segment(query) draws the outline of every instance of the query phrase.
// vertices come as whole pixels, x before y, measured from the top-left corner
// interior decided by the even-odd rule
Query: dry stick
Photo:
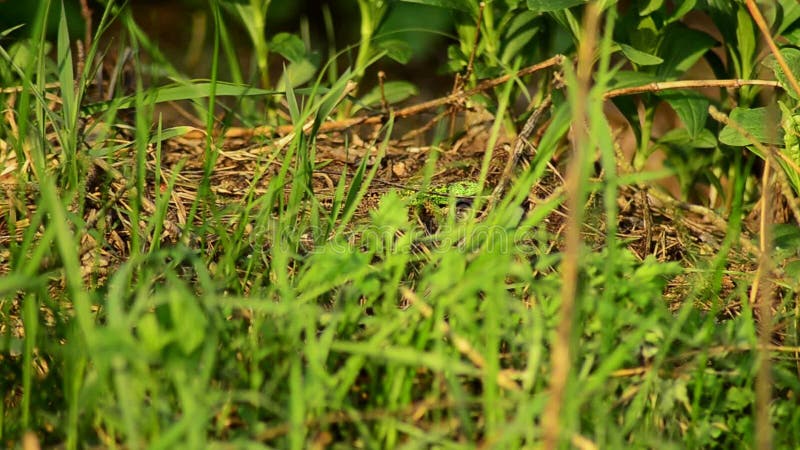
[[[447,115],[447,111],[442,111],[433,118],[426,123],[420,127],[415,128],[400,137],[399,142],[406,142],[417,137],[422,135],[427,132],[435,126],[441,120]]]
[[[755,306],[758,300],[759,285],[763,276],[765,267],[767,266],[767,258],[765,258],[769,251],[769,241],[768,218],[771,213],[771,203],[769,200],[772,191],[770,183],[771,169],[771,159],[766,159],[764,169],[762,175],[762,186],[761,209],[759,224],[759,246],[761,253],[759,260],[759,264],[751,288],[749,300],[751,306]]]
[[[566,58],[562,55],[556,55],[546,60],[520,70],[513,74],[509,74],[482,82],[471,89],[454,93],[447,96],[397,110],[394,114],[395,118],[404,118],[416,115],[422,112],[469,97],[507,82],[513,78],[525,76],[550,67],[561,65]],[[328,122],[323,123],[320,127],[320,132],[325,132],[348,129],[354,126],[380,123],[387,119],[384,114],[373,115]],[[237,138],[271,134],[275,133],[283,135],[294,131],[294,125],[285,125],[279,127],[263,126],[250,129],[236,128],[230,128],[225,134],[225,138]]]
[[[585,105],[588,95],[600,13],[593,1],[586,5],[583,31],[578,49],[576,97],[573,101],[573,153],[566,182],[567,200],[570,213],[567,219],[564,258],[562,264],[562,277],[560,315],[551,349],[551,375],[549,383],[550,395],[542,415],[543,447],[548,450],[558,449],[561,433],[561,420],[562,406],[570,372],[572,355],[570,345],[574,312],[577,294],[578,269],[581,246],[581,226],[582,218],[581,191],[584,151],[584,147],[588,145],[588,131],[585,125],[589,120]]]
[[[770,272],[770,244],[771,238],[767,220],[770,213],[770,195],[771,191],[769,182],[771,165],[776,165],[775,155],[776,151],[772,146],[766,147],[745,130],[739,124],[732,121],[721,113],[712,105],[709,109],[709,114],[715,119],[733,128],[748,140],[764,155],[765,165],[762,177],[762,187],[759,250],[758,267],[751,287],[750,304],[754,305],[757,299],[760,284],[765,273]],[[764,352],[758,351],[757,355],[759,363],[756,379],[756,424],[755,443],[757,448],[766,450],[772,448],[772,429],[769,417],[769,405],[771,397],[771,366],[769,358]],[[763,279],[764,286],[761,300],[758,305],[759,315],[759,341],[762,346],[769,345],[771,333],[771,289],[769,279]]]
[[[758,308],[760,314],[758,325],[759,333],[758,340],[761,345],[769,345],[772,333],[771,315],[772,293],[770,277],[760,278],[770,272],[772,267],[770,255],[771,240],[771,233],[768,221],[771,211],[771,202],[767,201],[771,196],[770,169],[772,165],[767,158],[764,169],[762,181],[762,205],[760,225],[760,246],[762,251],[755,279],[751,288],[751,304],[755,300],[759,285],[763,282]],[[772,393],[771,384],[771,363],[769,355],[764,352],[757,352],[757,358],[759,362],[756,377],[756,412],[755,439],[756,449],[767,450],[772,448],[772,426],[770,422],[770,406]]]
[[[645,256],[651,253],[653,226],[652,214],[648,195],[646,190],[642,190],[640,195],[642,204],[643,219],[645,230],[645,239],[644,243],[645,245],[644,252]]]
[[[779,50],[771,36],[769,28],[764,19],[754,0],[745,0],[745,3],[753,19],[756,23],[773,55],[774,55],[783,72],[796,94],[800,95],[800,85]]]
[[[609,99],[620,96],[676,89],[701,88],[708,87],[735,88],[740,88],[744,86],[751,85],[773,87],[781,87],[780,83],[776,81],[766,80],[723,79],[722,79],[720,80],[688,80],[661,82],[654,82],[639,86],[615,89],[610,90],[604,94],[604,99]]]
[[[21,92],[27,88],[23,85],[18,86],[4,87],[0,88],[0,94],[8,94]],[[58,88],[61,86],[60,82],[52,82],[44,84],[45,89],[53,89]]]
[[[764,450],[772,448],[772,436],[773,430],[770,422],[771,384],[771,362],[768,355],[763,352],[757,352],[759,362],[758,371],[756,375],[756,408],[755,441],[756,448]],[[800,95],[800,86],[785,60],[771,37],[768,26],[758,8],[753,0],[745,0],[746,5],[783,72],[796,94]],[[768,158],[764,170],[763,189],[762,193],[761,242],[763,252],[759,261],[758,274],[770,269],[769,249],[767,245],[771,238],[766,222],[766,217],[769,210],[768,203],[769,180],[767,176],[771,164]],[[771,304],[772,290],[769,282],[765,280],[764,290],[759,308],[760,314],[759,329],[760,333],[759,340],[761,344],[769,344],[772,331]],[[752,289],[758,289],[758,276],[755,281]]]
[[[384,84],[385,84],[386,75],[384,71],[380,70],[377,75],[380,89],[381,102],[382,112],[387,114],[389,110],[389,105],[385,95],[385,88]]]
[[[504,193],[513,175],[516,168],[521,160],[525,150],[529,146],[533,147],[529,140],[535,130],[537,125],[543,114],[552,104],[552,98],[548,94],[538,107],[532,112],[515,141],[503,171],[491,196],[488,207],[491,207]]]

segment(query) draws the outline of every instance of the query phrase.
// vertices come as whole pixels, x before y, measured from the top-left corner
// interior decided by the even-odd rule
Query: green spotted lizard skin
[[[430,189],[426,191],[416,191],[403,194],[406,198],[411,198],[410,205],[419,206],[428,203],[442,207],[447,205],[452,197],[458,205],[458,202],[471,203],[474,198],[480,195],[479,188],[479,183],[471,181],[461,181],[439,186]]]
[[[407,191],[400,195],[410,200],[409,204],[419,220],[428,232],[435,232],[446,220],[450,212],[449,208],[453,205],[455,209],[453,217],[457,220],[464,219],[473,205],[474,200],[481,195],[479,183],[472,181],[461,181],[433,187],[427,190],[417,191]]]

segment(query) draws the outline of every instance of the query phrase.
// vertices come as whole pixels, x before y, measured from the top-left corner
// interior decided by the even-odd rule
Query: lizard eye
[[[471,208],[473,204],[473,199],[467,198],[460,198],[455,201],[455,206],[457,210],[463,210]]]
[[[458,221],[462,221],[469,217],[470,211],[473,205],[473,200],[466,198],[461,198],[456,200],[455,205],[455,216]]]

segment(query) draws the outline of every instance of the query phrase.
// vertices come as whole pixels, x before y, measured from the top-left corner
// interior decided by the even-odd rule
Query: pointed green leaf
[[[771,56],[764,61],[773,71],[777,80],[788,94],[796,99],[800,98],[799,94],[795,92],[784,72],[778,64],[774,56],[770,55]],[[790,70],[794,75],[796,79],[800,78],[800,50],[795,48],[787,47],[780,50],[781,54],[785,60]]]
[[[285,90],[287,86],[287,80],[293,88],[302,85],[312,79],[317,71],[317,65],[315,61],[310,58],[304,58],[297,62],[293,62],[287,66],[279,81],[277,86],[279,90]]]
[[[683,0],[680,4],[675,10],[670,17],[667,22],[667,24],[678,21],[679,20],[688,13],[693,10],[698,0]]]
[[[467,12],[471,12],[473,8],[470,8],[470,2],[467,0],[400,0],[407,3],[414,3],[444,8],[453,10],[457,10]]]
[[[680,23],[676,23],[669,26],[663,33],[664,38],[659,48],[659,55],[664,59],[664,63],[659,66],[656,72],[661,78],[673,78],[679,76],[694,65],[703,55],[706,51],[716,44],[716,40],[706,33],[695,29],[691,29]]]
[[[659,144],[671,146],[675,146],[689,148],[715,148],[717,144],[717,140],[713,133],[707,129],[702,129],[700,133],[695,137],[690,136],[687,130],[683,128],[680,128],[671,130],[663,135],[658,141]]]
[[[305,57],[307,52],[303,41],[297,36],[293,34],[283,32],[277,34],[271,39],[270,44],[271,50],[279,54],[291,62],[296,63],[302,61]]]
[[[669,104],[678,115],[692,138],[696,138],[705,127],[708,114],[707,110],[710,102],[706,97],[694,91],[682,90],[666,91],[658,94],[658,96]]]
[[[378,47],[386,52],[386,56],[401,64],[405,64],[410,60],[413,55],[413,51],[410,45],[405,41],[394,39],[382,40],[377,45]]]
[[[587,0],[527,0],[527,5],[530,10],[540,13],[545,12],[551,12],[563,10],[575,6],[586,3]]]
[[[632,62],[640,66],[655,65],[663,63],[663,59],[659,57],[636,49],[629,45],[620,43],[619,46],[623,54]]]
[[[783,144],[783,131],[779,125],[780,116],[775,112],[770,111],[765,107],[760,108],[735,108],[730,115],[730,120],[737,124],[752,136],[752,138],[762,143],[768,143],[779,145]],[[720,142],[732,146],[744,146],[751,145],[752,141],[743,135],[735,128],[727,124],[721,132],[719,136]]]
[[[640,11],[639,16],[645,16],[649,15],[663,7],[664,0],[650,0],[648,4]]]

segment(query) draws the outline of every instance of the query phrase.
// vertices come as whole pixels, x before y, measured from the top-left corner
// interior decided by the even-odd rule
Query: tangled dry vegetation
[[[135,164],[134,137],[125,124],[97,124],[90,121],[84,124],[87,129],[103,126],[111,131],[103,145],[117,150],[104,158],[90,156],[87,149],[98,145],[91,134],[84,135],[83,164],[87,166],[86,199],[72,199],[73,205],[85,201],[85,216],[79,219],[90,229],[97,227],[105,236],[89,233],[82,236],[80,252],[83,276],[89,285],[102,285],[110,271],[114,271],[129,256],[131,227],[128,213],[132,196],[138,196],[145,214],[156,214],[156,190],[170,193],[163,224],[162,245],[191,240],[192,236],[181,236],[203,180],[204,161],[211,143],[216,160],[209,185],[215,207],[222,211],[226,205],[244,203],[248,197],[264,195],[270,178],[280,172],[286,145],[294,136],[296,126],[251,129],[232,128],[209,139],[201,129],[188,127],[178,136],[147,145],[147,177],[144,192],[137,193],[134,180],[126,179],[121,168]],[[390,189],[401,189],[419,184],[421,170],[434,152],[437,160],[431,185],[478,178],[494,117],[486,109],[465,102],[469,96],[507,81],[508,76],[482,82],[473,90],[456,92],[439,99],[391,111],[405,133],[395,133],[385,142],[381,131],[390,111],[325,122],[315,139],[316,151],[312,181],[314,198],[324,207],[332,196],[342,173],[351,172],[366,158],[368,167],[378,164],[376,175],[356,213],[365,217],[377,198]],[[628,248],[641,259],[650,254],[663,261],[678,261],[688,268],[716,256],[728,231],[726,219],[707,206],[679,201],[653,183],[632,183],[620,188],[616,201],[619,208],[618,232]],[[0,207],[0,274],[10,273],[9,243],[22,241],[36,211],[39,197],[38,185],[18,181],[32,178],[33,164],[16,160],[16,153],[2,141],[0,187],[5,195]],[[524,135],[502,134],[495,144],[486,185],[496,186],[506,174],[514,146],[522,147],[521,167],[536,154],[538,140],[550,123],[545,117]],[[726,292],[746,287],[756,267],[759,250],[750,231],[745,230],[731,250],[723,283]],[[533,205],[562,191],[564,162],[569,156],[570,141],[564,140],[548,165],[548,175],[530,191],[528,202]],[[584,230],[586,241],[602,244],[606,226],[599,192],[591,195],[585,211],[590,211]],[[546,220],[553,247],[558,247],[567,210],[562,204]],[[773,220],[790,221],[789,205],[795,200],[776,187]],[[451,140],[430,146],[431,130],[438,122],[451,120]],[[678,303],[689,282],[684,274],[671,282],[667,296]],[[619,173],[632,176],[634,170],[617,142]],[[49,171],[60,174],[60,159],[56,153],[49,158]],[[4,118],[14,130],[13,95]],[[521,76],[555,65],[553,61],[520,71]],[[610,95],[628,95],[654,88],[645,86]],[[781,278],[781,267],[776,267],[775,281],[791,285],[795,281]],[[51,93],[51,108],[58,109],[61,101]],[[757,224],[758,209],[754,207],[749,224]],[[209,247],[204,250],[213,253],[214,236],[207,236]],[[57,140],[49,135],[50,145],[57,145]],[[58,261],[46,260],[46,264],[57,266]],[[237,217],[228,217],[233,227]],[[379,160],[380,147],[386,148]],[[618,137],[624,130],[615,130]]]

